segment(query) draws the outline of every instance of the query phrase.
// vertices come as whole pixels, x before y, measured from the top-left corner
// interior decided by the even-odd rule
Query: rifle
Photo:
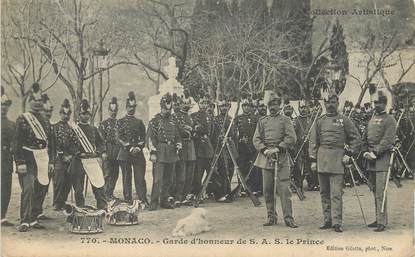
[[[321,107],[319,107],[316,112],[312,123],[311,126],[310,126],[305,138],[304,139],[295,157],[293,161],[294,163],[296,162],[298,158],[300,153],[301,153],[303,148],[307,142],[310,136],[311,131],[319,115],[318,116]]]
[[[195,199],[193,205],[194,207],[198,207],[201,199],[206,192],[207,187],[214,172],[216,167],[216,165],[226,144],[226,141],[233,124],[234,120],[234,117],[233,117],[225,134],[221,145],[217,154],[215,150],[215,154],[213,160],[212,158],[211,166],[209,172],[206,177],[201,190]]]
[[[233,198],[240,189],[241,185],[240,181],[237,186],[231,191],[229,195]],[[255,164],[251,163],[250,168],[246,176],[244,178],[246,182],[250,176],[250,174],[251,174],[254,167],[254,165]]]
[[[290,184],[295,190],[298,197],[300,201],[302,201],[306,198],[302,190],[303,189],[298,188],[298,187],[290,178]],[[293,162],[290,154],[288,154],[288,159],[289,157],[290,162],[292,162],[292,164],[290,168],[291,175],[293,172],[294,166],[294,162]]]
[[[248,193],[248,195],[250,198],[255,207],[257,207],[261,205],[261,203],[257,197],[258,196],[255,196],[249,188],[247,184],[245,179],[241,173],[240,169],[237,163],[236,159],[232,150],[229,145],[229,143],[226,139],[226,146],[231,158],[234,165],[234,170],[239,178],[239,179],[241,182],[243,187]]]

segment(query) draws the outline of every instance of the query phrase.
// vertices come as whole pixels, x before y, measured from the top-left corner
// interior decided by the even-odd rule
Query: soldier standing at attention
[[[193,138],[193,134],[194,126],[193,121],[191,117],[188,113],[191,107],[189,103],[185,103],[182,99],[179,98],[179,110],[172,115],[179,128],[180,133],[182,142],[182,148],[179,152],[179,160],[175,167],[175,186],[174,190],[175,196],[175,207],[180,207],[181,204],[188,204],[192,202],[192,197],[191,192],[194,173],[196,157],[195,148]]]
[[[289,191],[290,179],[290,166],[288,149],[295,147],[296,137],[293,125],[289,118],[280,114],[281,99],[275,95],[268,103],[268,107],[270,114],[259,119],[253,139],[253,143],[256,149],[259,153],[255,162],[255,165],[263,170],[263,176],[264,194],[267,211],[267,220],[264,226],[272,226],[277,224],[277,215],[275,203],[276,201],[275,196],[276,192],[280,197],[284,220],[286,225],[292,228],[297,228],[292,215],[292,209],[291,192]],[[274,165],[278,165],[277,169]],[[275,160],[278,160],[277,164]]]
[[[1,88],[1,144],[2,148],[1,153],[1,226],[13,226],[14,224],[10,222],[6,219],[6,215],[8,208],[11,196],[12,183],[13,163],[13,155],[15,138],[16,128],[15,122],[10,121],[7,117],[8,112],[12,102],[7,96],[4,91],[3,85]]]
[[[79,150],[79,142],[74,131],[72,129],[68,122],[72,113],[70,104],[68,99],[65,99],[60,109],[60,115],[61,119],[54,125],[53,132],[53,138],[56,157],[54,174],[53,175],[54,193],[55,193],[53,202],[54,208],[57,212],[63,210],[66,201],[71,188],[72,186],[76,191],[76,177],[70,171],[70,165],[72,160]]]
[[[45,199],[47,192],[48,192],[49,184],[45,185],[40,184],[37,179],[36,181],[35,179],[34,195],[32,207],[32,214],[34,219],[45,220],[50,219],[43,212],[43,203]],[[50,143],[53,149],[54,147],[53,132],[53,126],[50,121],[51,117],[52,117],[53,107],[47,94],[42,94],[43,107],[44,111],[44,116],[48,125],[51,129],[51,135],[52,139]],[[50,169],[49,178],[53,177],[52,176],[54,171]],[[52,153],[54,154],[54,148]]]
[[[212,117],[208,113],[208,107],[210,103],[207,98],[202,97],[198,103],[199,107],[199,111],[195,112],[191,116],[195,125],[194,140],[196,155],[196,166],[194,174],[192,190],[193,194],[198,195],[202,188],[202,180],[204,172],[208,173],[209,169],[209,164],[210,160],[213,156],[213,148],[210,139],[212,128]]]
[[[105,143],[105,149],[106,155],[103,156],[103,165],[105,184],[105,192],[108,199],[114,198],[114,190],[118,179],[119,173],[119,164],[117,158],[120,148],[119,142],[117,140],[117,136],[116,132],[118,107],[117,98],[113,96],[108,106],[108,110],[110,117],[102,122],[99,128],[99,130]]]
[[[145,126],[142,120],[135,117],[136,107],[137,106],[134,92],[130,91],[128,94],[128,98],[126,101],[126,116],[117,121],[117,126],[118,140],[121,146],[117,159],[120,163],[123,177],[123,190],[124,200],[131,201],[132,199],[132,172],[134,172],[134,182],[137,195],[139,200],[148,206],[147,193],[147,188],[145,178],[146,162],[142,151],[145,145],[146,131]]]
[[[213,173],[212,178],[212,186],[211,188],[217,202],[221,202],[228,203],[234,201],[228,197],[231,190],[231,181],[233,174],[233,164],[228,150],[225,147],[218,160],[217,165],[217,173]],[[212,143],[215,149],[219,150],[221,146],[224,139],[225,134],[231,124],[232,118],[228,115],[228,111],[231,105],[227,100],[222,100],[218,102],[219,114],[214,117],[213,125],[212,138]],[[233,125],[226,139],[232,145],[234,145],[233,139],[234,137],[234,130]]]
[[[310,136],[309,152],[311,161],[311,170],[318,170],[318,175],[320,186],[320,191],[324,220],[324,225],[319,229],[328,229],[333,228],[337,232],[343,232],[342,221],[342,201],[344,177],[344,168],[343,164],[349,164],[351,155],[357,155],[361,143],[361,139],[356,127],[350,119],[345,116],[338,113],[338,96],[332,93],[324,103],[327,113],[319,118],[313,126]],[[345,144],[349,145],[348,151],[345,151]]]
[[[178,152],[182,147],[181,139],[179,129],[176,124],[171,115],[172,101],[172,97],[168,92],[160,101],[161,112],[158,114],[150,121],[148,131],[148,136],[151,141],[150,143],[152,151],[151,152],[152,156],[151,159],[155,161],[156,166],[153,170],[153,184],[149,211],[157,210],[158,206],[167,209],[174,209],[174,203],[170,202],[171,197],[169,195],[172,184],[173,177],[172,179],[175,164],[179,159]]]
[[[53,157],[51,143],[51,130],[46,120],[43,115],[43,103],[40,92],[41,92],[40,85],[35,82],[32,86],[31,94],[28,101],[30,107],[30,111],[19,116],[16,122],[16,144],[15,159],[19,181],[22,191],[21,195],[20,218],[21,225],[17,228],[19,232],[24,232],[28,231],[30,227],[37,229],[44,229],[45,227],[38,222],[32,215],[34,187],[35,187],[35,180],[38,179],[38,173],[43,171],[38,171],[36,161],[33,151],[47,149],[49,157],[49,171],[53,169]]]
[[[396,122],[392,115],[386,113],[387,98],[381,90],[376,93],[377,99],[374,100],[375,112],[373,116],[369,121],[367,129],[367,134],[365,139],[364,152],[363,156],[368,160],[369,179],[374,187],[373,191],[375,199],[375,203],[376,221],[368,225],[368,227],[375,227],[375,232],[383,232],[387,223],[387,216],[386,197],[385,200],[385,205],[383,213],[382,210],[382,204],[384,193],[387,177],[388,166],[395,140],[396,134]]]
[[[262,182],[258,180],[261,179],[259,170],[253,167],[252,167],[255,160],[256,154],[256,150],[253,144],[252,139],[255,131],[258,118],[253,113],[253,107],[252,103],[248,98],[244,98],[241,103],[243,114],[239,115],[235,118],[235,127],[236,127],[238,151],[239,155],[238,164],[244,177],[246,177],[251,169],[253,169],[250,175],[247,180],[248,187],[249,187],[255,195],[263,191],[261,186]],[[245,192],[241,192],[241,194],[246,194]]]
[[[76,155],[71,166],[71,171],[76,177],[76,187],[75,191],[76,203],[80,207],[84,206],[85,199],[83,193],[83,187],[86,173],[83,167],[81,159],[94,158],[104,156],[106,155],[104,142],[97,128],[91,125],[90,124],[91,117],[90,106],[87,100],[82,99],[79,116],[79,120],[77,124],[85,136],[84,138],[78,137],[79,142],[80,140],[79,154]],[[92,190],[96,200],[96,207],[99,209],[105,209],[107,206],[107,200],[105,196],[105,191],[104,187],[97,188],[91,183]],[[90,145],[90,147],[86,146]]]

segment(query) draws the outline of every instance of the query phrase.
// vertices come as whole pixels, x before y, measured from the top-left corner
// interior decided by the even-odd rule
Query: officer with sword
[[[293,125],[289,118],[280,113],[281,98],[275,96],[268,101],[268,108],[271,114],[259,119],[253,138],[253,143],[258,152],[255,165],[263,170],[263,174],[264,196],[267,209],[267,220],[264,226],[272,226],[277,224],[276,199],[277,193],[280,197],[285,224],[289,227],[294,228],[298,227],[294,220],[292,213],[292,207],[291,192],[289,191],[290,179],[290,166],[288,149],[294,147],[297,139],[295,133]]]

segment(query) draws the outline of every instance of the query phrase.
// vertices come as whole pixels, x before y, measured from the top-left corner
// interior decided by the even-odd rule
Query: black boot
[[[373,231],[377,232],[381,232],[385,230],[385,226],[381,224],[378,224],[376,229]]]
[[[262,225],[264,226],[272,226],[277,224],[277,218],[272,216],[268,216],[267,221],[267,222]]]
[[[334,227],[334,231],[337,232],[343,232],[343,229],[341,225],[339,224],[335,224]]]
[[[376,228],[378,226],[377,221],[376,221],[372,223],[367,225],[368,227],[372,228]]]

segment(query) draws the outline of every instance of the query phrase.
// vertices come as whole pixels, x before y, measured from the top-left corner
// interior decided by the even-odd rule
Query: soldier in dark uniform
[[[36,219],[43,220],[50,219],[43,212],[43,203],[49,188],[49,184],[45,185],[40,184],[37,179],[35,180],[33,200],[32,207],[32,214]],[[51,103],[47,94],[42,94],[43,107],[43,111],[45,119],[51,129],[51,133],[52,133],[51,137],[53,138],[53,126],[50,121],[51,117],[52,117],[53,107]],[[52,177],[53,170],[51,170],[48,176]],[[52,142],[49,142],[52,146],[53,149],[54,143],[52,139]]]
[[[75,185],[76,189],[75,190],[76,204],[79,206],[84,206],[85,200],[83,194],[83,187],[86,173],[84,169],[82,164],[81,159],[86,158],[84,159],[100,157],[107,154],[105,152],[105,144],[97,128],[91,125],[90,124],[91,116],[89,103],[85,98],[81,102],[78,125],[85,135],[87,139],[91,144],[93,148],[94,148],[92,152],[88,149],[85,148],[81,141],[80,142],[79,153],[72,159],[71,172],[76,176],[77,176]],[[91,184],[92,190],[96,200],[96,207],[99,209],[105,209],[107,206],[107,200],[105,195],[105,191],[104,187],[98,188]],[[79,141],[84,139],[78,138]]]
[[[216,201],[221,202],[231,202],[233,199],[228,198],[228,195],[231,191],[231,180],[233,176],[233,164],[230,157],[228,150],[224,148],[218,160],[217,165],[217,171],[212,176],[210,190],[214,194]],[[225,134],[231,124],[231,120],[232,118],[228,115],[228,111],[230,107],[230,103],[226,100],[223,100],[218,102],[219,114],[214,117],[213,125],[212,138],[212,144],[214,148],[215,146],[215,151],[219,151],[220,148],[224,139]],[[232,127],[228,135],[228,140],[233,143],[234,133],[234,128]]]
[[[74,157],[79,151],[79,142],[74,131],[72,129],[68,122],[72,113],[70,104],[68,99],[65,99],[60,109],[60,115],[61,119],[53,126],[54,149],[56,152],[55,168],[53,176],[54,191],[55,193],[53,204],[56,211],[63,210],[71,188],[72,187],[77,191],[76,183],[77,175],[70,173],[70,165]],[[82,195],[82,191],[74,195]]]
[[[374,100],[375,108],[375,113],[369,122],[367,129],[367,134],[365,139],[364,152],[363,156],[368,160],[369,179],[374,187],[373,191],[375,199],[376,221],[368,225],[368,227],[375,227],[375,232],[382,232],[387,224],[387,206],[385,201],[384,211],[382,213],[382,204],[384,193],[387,177],[387,172],[392,149],[395,143],[396,131],[396,122],[393,116],[386,113],[387,98],[381,90],[376,93],[377,99]]]
[[[318,170],[318,176],[320,184],[320,191],[324,220],[324,225],[319,229],[328,229],[333,228],[337,232],[343,232],[342,221],[342,201],[344,177],[344,168],[343,164],[350,164],[350,156],[357,154],[361,145],[361,138],[356,128],[350,119],[338,113],[338,96],[331,93],[325,101],[325,105],[327,113],[319,118],[314,125],[310,135],[309,153],[312,162],[311,167],[312,170]],[[349,146],[347,151],[345,151],[345,143]]]
[[[251,169],[251,173],[247,180],[247,183],[249,187],[254,194],[262,194],[262,175],[260,170],[253,166],[256,156],[256,150],[253,144],[252,138],[255,132],[257,121],[258,123],[258,116],[254,115],[253,110],[253,103],[248,99],[246,98],[241,101],[241,105],[243,114],[239,115],[235,118],[235,122],[237,141],[238,151],[239,155],[238,164],[240,168],[242,174],[245,178]],[[243,196],[246,192],[242,192]]]
[[[15,139],[16,127],[15,122],[10,121],[7,117],[8,111],[10,106],[12,102],[7,96],[4,91],[3,85],[1,88],[1,143],[2,147],[1,154],[1,226],[13,226],[14,224],[10,222],[6,219],[6,216],[11,196],[12,183],[13,163],[13,153],[15,145]]]
[[[298,154],[297,160],[295,160],[293,172],[294,181],[299,189],[303,189],[303,181],[306,177],[308,187],[308,191],[318,191],[317,173],[312,171],[311,172],[310,161],[308,151],[309,142],[304,143],[304,140],[306,140],[313,117],[309,117],[306,105],[299,106],[299,116],[295,118],[294,123],[294,127],[296,132],[297,140],[295,150],[296,155]],[[302,151],[299,153],[297,152]]]
[[[253,139],[253,143],[258,153],[255,165],[263,170],[263,178],[264,194],[267,210],[267,220],[264,226],[272,226],[277,224],[277,215],[275,203],[276,203],[275,194],[277,193],[280,197],[284,220],[286,225],[292,228],[299,227],[295,224],[292,212],[291,192],[289,191],[290,179],[290,166],[288,149],[295,147],[296,137],[293,125],[289,118],[280,114],[281,99],[276,96],[270,99],[268,106],[270,115],[260,118],[257,125]],[[275,165],[278,165],[276,174]],[[274,161],[276,157],[279,162]]]
[[[105,153],[107,153],[103,155],[103,166],[105,182],[105,192],[108,199],[114,198],[114,190],[118,179],[119,173],[119,164],[117,158],[120,150],[120,146],[117,137],[117,121],[118,105],[116,97],[112,97],[108,107],[108,111],[110,115],[110,117],[102,122],[99,128],[99,130],[105,143]]]
[[[125,117],[118,120],[117,125],[118,140],[121,146],[117,159],[119,160],[123,176],[123,191],[124,199],[129,201],[132,200],[132,172],[134,172],[134,182],[137,195],[140,201],[148,205],[147,194],[147,188],[145,178],[146,162],[142,151],[145,145],[146,131],[145,126],[142,120],[135,117],[136,105],[135,93],[131,91],[128,95],[128,98],[126,102],[126,107],[127,113]]]
[[[201,98],[198,103],[200,110],[190,115],[195,125],[194,130],[194,140],[196,155],[196,166],[194,174],[193,183],[193,187],[192,191],[194,195],[198,195],[202,188],[202,182],[203,174],[209,172],[209,164],[210,160],[213,156],[213,148],[210,140],[210,136],[212,131],[213,119],[208,113],[208,109],[210,102],[207,98]]]
[[[169,194],[171,189],[173,172],[177,161],[179,160],[178,151],[182,148],[182,144],[179,129],[173,119],[171,114],[172,102],[172,96],[169,94],[165,94],[160,101],[161,112],[158,114],[150,121],[148,131],[149,143],[152,155],[151,159],[155,161],[156,166],[153,170],[153,183],[150,206],[149,210],[156,210],[159,205],[163,208],[171,209],[174,208],[174,201],[172,204]]]
[[[187,204],[191,203],[193,197],[191,194],[195,166],[196,156],[193,138],[194,126],[193,120],[188,113],[190,109],[190,104],[186,103],[180,98],[178,98],[179,109],[172,115],[173,119],[177,124],[180,132],[182,144],[182,148],[179,152],[179,160],[176,164],[174,172],[174,180],[175,182],[172,190],[174,193],[175,203],[175,207],[180,207],[181,203]]]
[[[30,108],[30,112],[19,116],[16,122],[16,144],[15,159],[19,181],[22,191],[21,196],[20,221],[21,223],[17,230],[24,233],[31,227],[38,229],[44,229],[45,227],[38,222],[36,218],[32,214],[32,208],[35,180],[37,179],[38,173],[37,165],[32,150],[48,149],[49,161],[49,171],[53,169],[53,157],[51,143],[51,129],[42,114],[43,110],[43,103],[40,92],[40,85],[37,83],[33,83],[31,94],[28,101]],[[25,117],[28,117],[32,122],[30,123]],[[32,129],[31,123],[34,126]]]

